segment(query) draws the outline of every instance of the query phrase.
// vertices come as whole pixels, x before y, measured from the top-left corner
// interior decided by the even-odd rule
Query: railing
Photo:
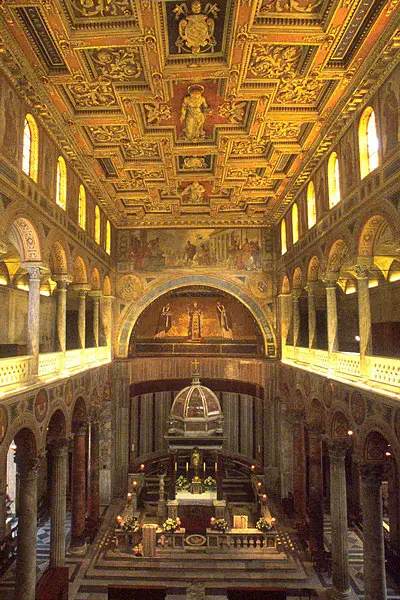
[[[397,387],[400,387],[400,360],[398,359],[369,356],[365,358],[370,380],[379,383]]]
[[[166,533],[162,531],[157,531],[157,548],[162,549],[166,548],[171,549],[193,549],[194,546],[203,546],[216,551],[243,552],[243,553],[272,551],[276,549],[276,544],[277,532],[273,530],[263,533],[256,529],[238,530],[232,529],[226,532],[222,532],[211,529],[207,529],[204,535],[193,534],[186,534],[184,527],[173,533]]]
[[[400,359],[383,357],[365,356],[362,360],[359,353],[343,352],[334,352],[330,354],[324,350],[309,349],[304,347],[285,346],[282,350],[282,361],[296,365],[300,368],[305,365],[310,368],[314,368],[316,372],[324,372],[331,377],[337,375],[354,383],[359,382],[372,388],[376,385],[376,391],[384,390],[398,394],[400,390]]]
[[[32,359],[34,358],[30,356],[21,356],[17,357],[0,359],[0,388],[8,388],[11,386],[18,386],[24,383],[30,379]]]
[[[42,380],[45,382],[48,378],[64,378],[68,372],[72,373],[78,370],[85,370],[94,366],[105,364],[111,360],[110,348],[106,346],[102,346],[97,348],[92,348],[72,350],[66,352],[48,353],[38,355],[37,372],[37,376],[34,369],[35,361],[33,356],[20,356],[0,359],[0,396],[16,390],[21,387],[36,384]]]

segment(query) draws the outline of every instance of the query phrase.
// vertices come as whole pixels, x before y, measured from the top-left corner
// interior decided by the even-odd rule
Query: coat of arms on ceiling
[[[196,54],[210,51],[213,52],[217,43],[214,36],[215,22],[219,9],[216,3],[207,2],[203,8],[202,3],[198,0],[193,0],[189,7],[187,3],[183,3],[177,4],[173,10],[175,14],[175,19],[179,21],[179,35],[175,43],[179,53],[186,52]]]

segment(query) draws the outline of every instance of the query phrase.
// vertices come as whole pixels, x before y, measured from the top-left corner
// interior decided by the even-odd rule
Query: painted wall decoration
[[[399,122],[400,94],[400,69],[398,66],[379,92],[381,111],[381,124],[383,147],[384,154],[390,153],[397,147],[400,139]]]
[[[204,288],[188,289],[184,288],[167,294],[153,302],[140,316],[132,332],[130,343],[130,356],[137,354],[172,353],[225,355],[230,354],[242,354],[259,355],[263,353],[263,343],[261,331],[251,313],[235,298],[221,292]]]
[[[36,419],[40,424],[45,418],[47,413],[49,401],[48,399],[48,395],[46,390],[42,389],[38,393],[35,400],[34,409]]]
[[[153,230],[145,229],[137,231],[119,231],[118,238],[118,259],[120,272],[129,270],[146,271],[158,271],[166,269],[187,268],[203,269],[209,267],[241,271],[260,271],[265,257],[262,229],[252,229],[231,229]]]

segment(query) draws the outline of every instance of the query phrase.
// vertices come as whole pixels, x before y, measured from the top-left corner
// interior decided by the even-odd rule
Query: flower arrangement
[[[137,518],[133,516],[127,516],[125,520],[121,525],[121,529],[122,529],[127,532],[137,532],[140,530],[140,526],[139,522]]]
[[[203,484],[204,491],[208,491],[216,489],[216,480],[210,476],[209,476],[204,479]]]
[[[224,533],[226,532],[228,528],[228,524],[226,520],[223,518],[219,518],[221,519],[216,519],[214,523],[214,528]]]
[[[163,524],[163,528],[164,532],[172,533],[176,531],[176,530],[180,528],[180,523],[181,523],[179,518],[174,519],[172,518],[167,518],[165,522]]]
[[[182,475],[180,475],[177,479],[175,484],[176,490],[179,490],[184,491],[189,489],[190,487],[190,483],[188,479]]]
[[[260,517],[256,524],[256,528],[261,531],[264,532],[268,531],[272,529],[272,523],[271,523],[266,519],[264,517]]]

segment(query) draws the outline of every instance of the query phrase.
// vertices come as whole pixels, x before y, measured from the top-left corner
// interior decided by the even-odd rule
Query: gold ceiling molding
[[[257,227],[276,222],[316,164],[322,160],[335,138],[346,125],[339,115],[351,115],[362,100],[391,67],[399,18],[397,1],[367,3],[363,0],[215,0],[211,3],[201,0],[115,0],[111,2],[100,0],[0,0],[0,34],[3,40],[1,66],[51,134],[116,226],[136,227],[207,226],[230,227]]]

